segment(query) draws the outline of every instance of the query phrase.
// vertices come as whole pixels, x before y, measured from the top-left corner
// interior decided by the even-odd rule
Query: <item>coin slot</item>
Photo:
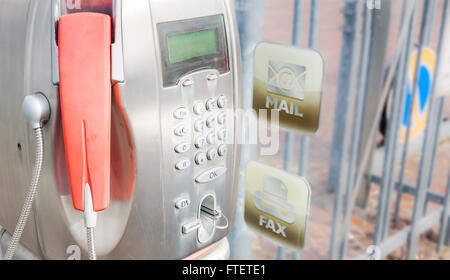
[[[216,207],[216,200],[214,195],[210,194],[204,197],[201,201],[198,212],[198,217],[200,221],[200,226],[198,230],[198,239],[199,243],[205,243],[209,241],[213,236],[215,232],[216,224],[216,218],[218,213],[214,210]]]

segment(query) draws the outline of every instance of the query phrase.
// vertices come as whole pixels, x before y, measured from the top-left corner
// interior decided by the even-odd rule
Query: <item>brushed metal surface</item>
[[[214,194],[219,207],[232,223],[236,200],[237,176],[241,146],[229,144],[227,158],[222,160],[227,167],[227,174],[213,182],[199,186],[194,180],[195,175],[216,165],[210,163],[200,168],[193,163],[194,144],[185,156],[191,158],[192,164],[184,173],[173,169],[177,155],[174,151],[173,126],[173,111],[180,106],[188,106],[195,100],[203,100],[216,95],[204,89],[180,97],[179,87],[162,88],[158,38],[156,31],[156,23],[219,14],[224,15],[231,72],[219,76],[217,82],[220,93],[228,96],[228,109],[241,108],[241,69],[239,44],[232,0],[206,0],[186,1],[164,0],[122,0],[121,26],[122,32],[124,82],[119,84],[121,100],[115,100],[122,105],[128,122],[135,158],[135,182],[133,196],[114,199],[107,210],[99,213],[96,234],[97,253],[100,259],[173,259],[185,257],[225,237],[230,230],[216,230],[214,235],[207,243],[199,244],[196,234],[182,235],[181,230],[183,223],[197,218],[199,198],[207,194]],[[52,108],[52,117],[44,128],[46,151],[42,178],[33,211],[22,238],[22,244],[38,257],[48,259],[65,259],[70,256],[66,250],[71,244],[82,247],[82,258],[87,259],[85,233],[82,213],[73,209],[67,177],[58,99],[58,86],[53,84],[52,69],[52,0],[0,0],[0,93],[3,100],[0,104],[0,146],[0,224],[9,232],[13,232],[31,175],[33,162],[33,142],[32,134],[20,109],[25,95],[41,92],[48,98]],[[202,84],[203,77],[215,70],[211,69],[189,74],[196,86]],[[236,133],[228,134],[240,142],[241,119],[235,117],[230,126]],[[192,203],[185,209],[175,209],[176,200],[188,195]],[[128,131],[120,131],[118,142],[121,149],[126,149]],[[121,120],[120,110],[113,108],[113,120]]]

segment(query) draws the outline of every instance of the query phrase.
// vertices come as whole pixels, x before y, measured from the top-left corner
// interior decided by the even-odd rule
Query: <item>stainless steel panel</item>
[[[135,172],[134,191],[131,197],[112,199],[110,207],[99,215],[96,231],[96,244],[99,257],[109,259],[183,258],[223,238],[229,230],[216,230],[212,239],[203,245],[198,242],[195,234],[183,235],[181,229],[183,222],[196,218],[199,207],[199,198],[206,194],[215,194],[217,204],[233,223],[236,195],[236,174],[239,163],[240,146],[230,144],[227,158],[221,163],[227,166],[227,174],[212,183],[200,186],[194,182],[195,175],[213,165],[206,165],[200,169],[194,165],[182,176],[173,168],[175,158],[172,121],[173,110],[179,105],[189,106],[195,99],[204,100],[214,94],[205,90],[198,91],[189,98],[175,98],[178,87],[163,89],[161,83],[160,61],[156,30],[156,22],[223,14],[225,19],[231,71],[218,77],[218,89],[229,98],[229,109],[240,108],[240,53],[232,0],[163,1],[159,0],[122,0],[121,21],[122,39],[124,82],[119,84],[120,99],[115,102],[122,105],[132,139],[130,146],[126,148],[128,131],[120,131],[117,141],[122,150],[132,148],[135,156]],[[83,249],[82,258],[87,258],[82,213],[73,209],[68,184],[58,100],[58,89],[52,78],[52,0],[0,0],[0,38],[1,42],[0,63],[0,92],[4,100],[0,104],[0,140],[2,157],[0,161],[0,223],[9,233],[13,231],[31,175],[33,138],[20,109],[24,96],[36,92],[44,93],[52,105],[52,118],[44,129],[46,150],[43,174],[34,209],[22,239],[23,244],[39,258],[62,259],[69,257],[67,249],[70,245],[78,245]],[[232,130],[237,132],[230,135],[240,141],[241,119],[234,117],[229,122]],[[180,211],[175,208],[175,201],[187,194],[191,201],[190,206]],[[119,126],[123,125],[122,114],[117,106],[113,110],[113,121]],[[198,84],[211,69],[188,75]],[[193,161],[193,144],[188,157]]]

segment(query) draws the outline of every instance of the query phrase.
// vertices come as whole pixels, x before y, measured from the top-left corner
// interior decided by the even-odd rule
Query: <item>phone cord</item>
[[[95,247],[94,228],[92,227],[88,227],[86,228],[87,232],[87,242],[88,248],[89,260],[95,260],[97,259],[96,254]]]
[[[37,190],[40,178],[42,172],[42,168],[44,156],[44,138],[42,128],[34,128],[34,133],[36,140],[36,159],[32,179],[21,213],[18,221],[13,235],[9,244],[5,257],[6,260],[11,260],[13,257],[29,216]]]

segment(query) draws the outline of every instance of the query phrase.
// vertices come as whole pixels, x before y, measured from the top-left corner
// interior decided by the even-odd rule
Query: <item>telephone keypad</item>
[[[183,170],[191,167],[191,160],[193,160],[196,166],[207,166],[211,168],[207,171],[203,171],[196,179],[197,183],[204,183],[216,179],[226,168],[222,168],[212,167],[223,160],[227,153],[227,145],[225,144],[227,133],[225,125],[227,117],[225,110],[228,102],[226,95],[217,95],[219,96],[209,98],[202,100],[197,100],[190,105],[193,115],[189,116],[188,106],[181,106],[175,109],[173,113],[174,119],[182,121],[175,128],[174,132],[176,136],[182,137],[191,135],[193,143],[183,142],[176,141],[174,149],[177,154],[182,154],[190,151],[192,143],[197,151],[193,155],[193,159],[183,158],[178,160],[175,165],[176,170]],[[218,78],[218,74],[211,73],[206,76],[206,82],[209,83],[215,82]],[[193,85],[193,81],[188,79],[181,85],[184,87]],[[184,122],[189,119],[193,121],[191,125]],[[213,166],[208,166],[209,161]],[[194,129],[192,135],[190,129]],[[184,139],[188,140],[190,138],[182,138]],[[205,117],[206,112],[208,113]]]

